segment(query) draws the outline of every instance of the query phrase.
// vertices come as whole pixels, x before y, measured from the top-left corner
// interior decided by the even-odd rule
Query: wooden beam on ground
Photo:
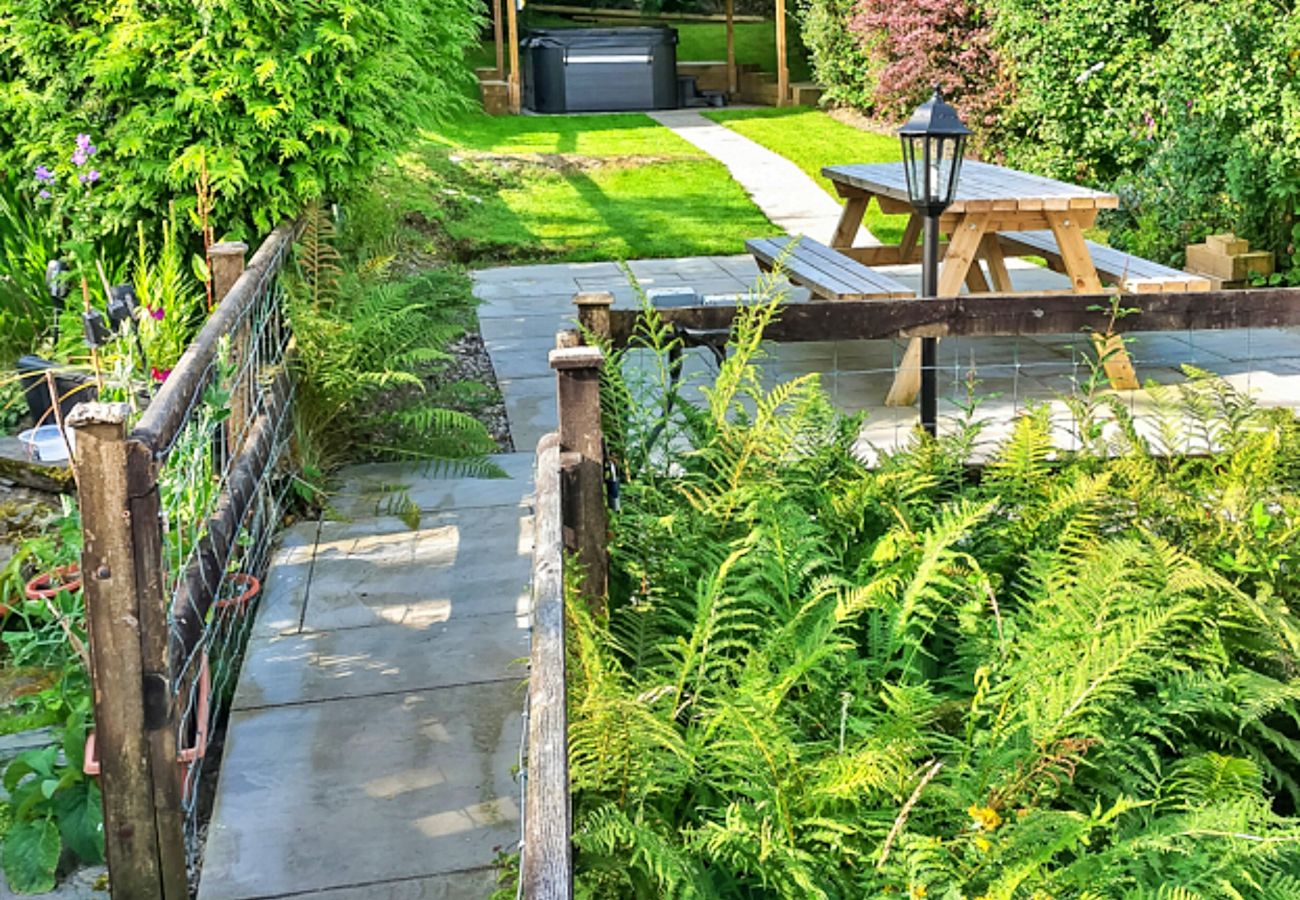
[[[787,38],[786,29],[786,9],[785,0],[776,0],[776,35],[778,106],[784,107],[790,104],[790,97]]]
[[[1261,288],[1257,289],[1122,295],[1062,292],[1033,294],[985,294],[925,299],[849,300],[785,304],[764,335],[776,343],[853,340],[878,340],[907,337],[995,336],[1128,333],[1277,328],[1300,326],[1300,288]],[[694,306],[656,310],[666,323],[696,329],[729,329],[737,308],[733,306]],[[616,348],[627,346],[641,312],[611,308],[609,312],[611,345]],[[1113,301],[1124,315],[1112,317]],[[1300,339],[1297,335],[1297,352],[1300,356]]]
[[[528,696],[528,739],[526,762],[525,833],[523,838],[520,879],[524,897],[534,900],[572,900],[571,812],[567,744],[564,551],[561,486],[561,447],[559,435],[551,432],[540,440],[535,461],[534,544],[532,572],[531,647]]]
[[[735,50],[735,36],[734,29],[735,25],[734,0],[726,0],[726,57],[729,95],[734,96],[739,92],[738,74]]]
[[[518,19],[517,0],[503,0],[507,6],[507,12],[510,70],[510,74],[508,84],[510,113],[517,115],[522,111],[522,104]]]

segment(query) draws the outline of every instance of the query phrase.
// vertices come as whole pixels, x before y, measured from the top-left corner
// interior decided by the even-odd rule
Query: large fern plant
[[[772,305],[760,302],[739,315],[729,358],[710,385],[675,380],[652,360],[678,340],[650,309],[636,348],[618,355],[604,386],[611,452],[629,476],[614,520],[609,614],[598,617],[571,601],[570,732],[579,896],[591,898],[941,898],[955,900],[1300,897],[1300,626],[1296,618],[1300,494],[1300,426],[1289,412],[1260,409],[1211,378],[1169,392],[1161,404],[1169,426],[1150,437],[1102,398],[1077,400],[1085,448],[1074,455],[1056,451],[1048,416],[1030,412],[980,476],[969,475],[962,456],[977,425],[938,442],[922,437],[867,471],[854,456],[860,423],[834,415],[813,376],[773,386],[757,364]],[[630,370],[660,375],[663,402],[641,403]]]
[[[470,415],[447,407],[429,388],[430,375],[451,361],[447,345],[463,334],[472,317],[472,297],[461,273],[435,269],[410,278],[395,278],[389,271],[393,259],[381,255],[348,260],[335,248],[336,230],[328,214],[319,208],[309,209],[297,252],[297,277],[289,280],[287,303],[296,343],[293,359],[298,371],[295,406],[297,442],[305,469],[327,471],[345,462],[372,459],[422,460],[466,473],[495,474],[498,470],[486,457],[496,446],[483,424]]]

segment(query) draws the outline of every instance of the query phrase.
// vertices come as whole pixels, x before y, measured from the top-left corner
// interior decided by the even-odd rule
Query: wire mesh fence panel
[[[187,864],[194,881],[203,842],[203,820],[217,766],[209,753],[214,727],[233,696],[236,675],[291,480],[286,464],[292,387],[287,368],[291,334],[285,319],[281,273],[292,243],[282,239],[265,265],[253,270],[252,298],[222,336],[171,440],[156,450],[163,533],[162,548],[174,690]]]
[[[162,387],[136,419],[127,404],[84,404],[75,427],[89,449],[78,458],[85,543],[82,565],[97,575],[87,586],[98,745],[86,768],[102,773],[109,871],[113,892],[128,896],[171,898],[195,891],[219,748],[212,740],[233,695],[236,676],[292,479],[288,456],[293,388],[289,370],[292,336],[285,316],[283,275],[296,229],[286,224],[269,235],[244,271],[241,244],[227,290]]]

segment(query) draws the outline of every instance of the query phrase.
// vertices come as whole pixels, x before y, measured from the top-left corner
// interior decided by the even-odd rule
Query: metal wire
[[[197,885],[211,777],[216,768],[208,763],[212,736],[231,700],[259,592],[292,480],[287,464],[292,388],[285,372],[291,338],[284,312],[284,291],[280,277],[292,243],[283,240],[271,264],[261,270],[252,303],[223,340],[170,443],[158,453],[158,480],[162,513],[162,554],[173,652],[172,683],[177,709],[179,759],[186,852],[192,888]]]

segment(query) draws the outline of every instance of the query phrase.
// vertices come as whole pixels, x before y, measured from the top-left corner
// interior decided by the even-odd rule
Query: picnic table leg
[[[949,247],[943,260],[937,292],[938,297],[950,297],[958,295],[975,259],[988,224],[988,213],[976,213],[965,216],[950,236]],[[885,402],[885,406],[900,407],[914,404],[920,389],[921,373],[921,342],[919,338],[911,338]]]
[[[1012,283],[1005,262],[1005,257],[1000,242],[995,234],[986,234],[981,241],[980,254],[988,265],[994,289],[1000,292],[1009,293],[1013,291]]]
[[[1088,251],[1082,229],[1069,212],[1056,212],[1046,215],[1057,242],[1066,271],[1071,279],[1073,290],[1078,293],[1101,293],[1103,289],[1094,264]],[[1140,387],[1132,362],[1124,348],[1121,336],[1093,334],[1093,341],[1112,387],[1118,390],[1134,390]]]
[[[923,217],[917,214],[912,214],[909,218],[899,245],[899,263],[904,264],[909,262],[916,247],[924,222]]]
[[[862,222],[870,200],[870,195],[859,193],[855,193],[847,196],[845,205],[830,242],[830,247],[838,249],[849,248],[853,246],[858,230]]]

